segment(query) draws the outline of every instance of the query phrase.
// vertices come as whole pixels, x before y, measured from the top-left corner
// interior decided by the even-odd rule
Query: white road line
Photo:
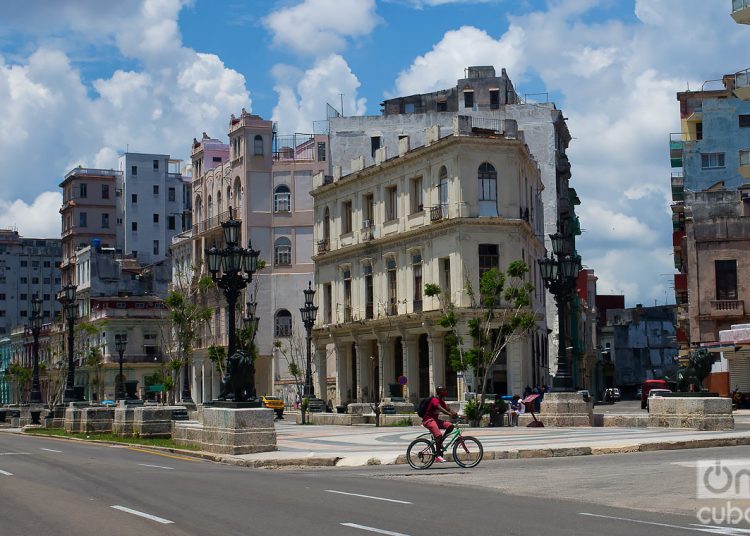
[[[351,523],[339,523],[343,526],[349,527],[376,533],[383,534],[390,536],[410,536],[406,534],[390,531],[362,525]]]
[[[5,453],[0,453],[0,456],[9,455],[29,455],[32,453],[26,452],[3,452]]]
[[[13,476],[13,474],[9,472],[1,470],[0,469],[0,474],[7,476]]]
[[[334,490],[326,489],[325,492],[333,493],[364,498],[370,499],[390,502],[402,504],[412,504],[411,502],[399,500],[380,497],[366,495],[346,492]]]
[[[692,527],[688,526],[681,526],[670,524],[661,523],[620,517],[610,516],[588,513],[579,513],[579,515],[621,521],[654,526],[657,526],[682,530],[690,530],[700,532],[716,533],[716,529],[708,526],[703,527],[697,526]]]
[[[44,448],[40,448],[40,450],[42,450],[50,452],[59,453],[63,453],[61,452],[63,451],[59,450]]]
[[[142,512],[118,505],[112,505],[111,508],[118,510],[135,515],[141,517],[155,521],[162,524],[171,524],[175,522],[166,519]]]
[[[172,470],[175,468],[170,467],[157,465],[143,464],[138,464],[138,465],[146,467],[164,469],[168,470]]]

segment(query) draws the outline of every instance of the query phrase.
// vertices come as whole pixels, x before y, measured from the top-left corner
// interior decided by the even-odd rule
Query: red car
[[[641,393],[641,408],[646,410],[648,397],[650,389],[662,389],[669,390],[670,388],[668,384],[665,380],[646,380],[643,385]]]

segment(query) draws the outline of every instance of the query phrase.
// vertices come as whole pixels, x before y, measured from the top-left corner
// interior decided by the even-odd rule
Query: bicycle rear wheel
[[[435,459],[435,455],[434,446],[432,442],[426,439],[415,439],[409,446],[406,453],[406,459],[410,466],[415,469],[427,469],[432,465]]]
[[[453,457],[455,462],[460,466],[466,468],[470,468],[474,467],[480,463],[483,457],[483,447],[479,440],[471,436],[460,436],[456,441],[453,448]]]

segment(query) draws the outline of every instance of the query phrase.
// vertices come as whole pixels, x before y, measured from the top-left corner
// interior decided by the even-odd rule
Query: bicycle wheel
[[[466,468],[470,468],[474,467],[480,463],[483,457],[483,447],[479,440],[471,436],[460,436],[456,441],[453,447],[453,457],[455,462],[460,466]]]
[[[434,446],[432,442],[426,439],[415,439],[409,446],[406,453],[406,459],[410,466],[415,469],[427,469],[432,465],[435,459],[435,455]]]

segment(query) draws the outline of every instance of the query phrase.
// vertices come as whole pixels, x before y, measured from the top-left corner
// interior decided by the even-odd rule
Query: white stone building
[[[437,283],[450,296],[459,317],[470,304],[465,282],[476,288],[482,271],[494,267],[504,271],[513,260],[524,260],[529,266],[528,280],[534,285],[533,308],[539,318],[535,333],[509,346],[490,375],[490,392],[501,394],[521,392],[525,386],[546,373],[547,327],[544,320],[545,294],[536,261],[545,254],[541,237],[545,229],[540,171],[513,119],[498,123],[492,133],[473,127],[471,117],[456,116],[452,130],[441,133],[439,126],[428,127],[419,137],[423,145],[409,149],[412,139],[406,134],[398,141],[398,152],[392,153],[390,147],[375,149],[374,163],[366,168],[361,155],[346,166],[352,172],[342,175],[338,165],[331,176],[317,175],[314,183],[316,256],[315,263],[318,314],[314,338],[318,376],[317,394],[323,392],[323,380],[335,366],[337,405],[403,396],[413,402],[433,391],[436,384],[446,384],[451,398],[458,396],[459,382],[446,361],[444,339],[447,332],[436,323],[441,315],[437,298],[424,297],[424,284]],[[401,375],[408,380],[402,389],[396,382]],[[335,360],[328,360],[330,347],[335,349]],[[465,344],[471,344],[468,334],[464,335]]]

